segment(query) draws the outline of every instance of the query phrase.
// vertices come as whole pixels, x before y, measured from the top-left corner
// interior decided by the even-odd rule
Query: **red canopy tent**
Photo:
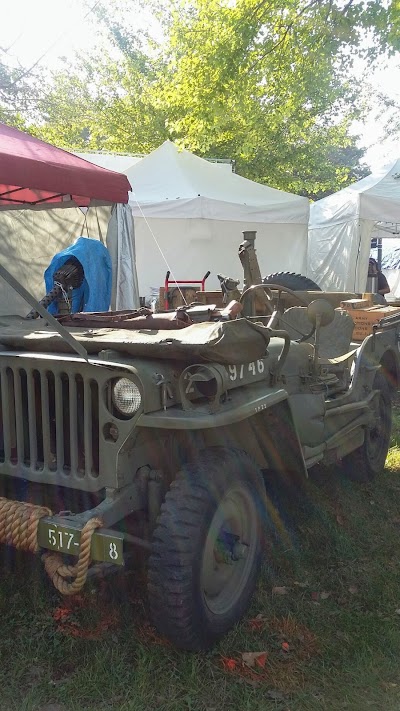
[[[128,192],[131,187],[125,175],[102,168],[0,122],[0,209],[21,208],[31,206],[51,206],[67,207],[69,203],[81,207],[88,206],[91,200],[95,200],[97,204],[128,203]]]
[[[133,220],[128,203],[128,193],[131,187],[125,175],[100,167],[0,122],[0,265],[12,274],[17,272],[20,284],[31,293],[42,296],[43,273],[54,254],[69,246],[76,237],[84,234],[103,239],[109,249],[113,266],[113,284],[112,307],[116,309],[136,308],[139,304],[134,248]],[[14,291],[7,290],[0,278],[0,313],[24,313],[26,300],[16,304]],[[79,208],[91,208],[83,215]]]

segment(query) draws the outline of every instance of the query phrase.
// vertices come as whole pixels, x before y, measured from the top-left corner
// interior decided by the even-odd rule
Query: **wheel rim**
[[[201,588],[204,601],[210,612],[216,615],[222,615],[226,613],[237,603],[246,587],[247,583],[252,571],[258,550],[258,536],[257,511],[254,498],[250,491],[245,486],[236,486],[227,492],[217,508],[210,525],[205,542],[201,570]]]
[[[383,466],[386,455],[388,433],[387,422],[386,403],[380,391],[375,400],[374,409],[375,419],[373,424],[366,430],[366,447],[367,453],[370,463],[373,468]]]

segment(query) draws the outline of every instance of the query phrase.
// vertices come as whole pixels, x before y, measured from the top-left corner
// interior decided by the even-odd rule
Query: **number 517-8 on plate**
[[[45,519],[41,519],[39,523],[38,532],[38,542],[40,547],[75,556],[78,556],[80,551],[80,544],[81,530],[73,527],[54,523]],[[116,565],[124,565],[123,546],[123,534],[117,531],[113,531],[106,529],[99,529],[94,531],[91,542],[91,559],[95,561],[102,562],[112,563]]]

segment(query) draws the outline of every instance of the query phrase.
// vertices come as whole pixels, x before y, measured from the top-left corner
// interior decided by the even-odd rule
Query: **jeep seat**
[[[335,312],[334,320],[328,325],[321,327],[319,339],[319,355],[321,359],[334,359],[346,354],[351,350],[351,343],[354,327],[354,323],[347,311],[338,309]],[[292,340],[298,340],[304,335],[310,333],[312,329],[312,325],[307,315],[307,307],[296,306],[288,309],[279,319],[279,326],[287,331]],[[305,342],[314,343],[314,334]]]

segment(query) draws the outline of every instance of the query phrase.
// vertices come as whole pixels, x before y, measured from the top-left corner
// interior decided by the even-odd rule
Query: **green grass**
[[[28,556],[2,552],[0,595],[1,632],[0,639],[0,711],[335,711],[341,709],[398,711],[400,707],[400,562],[400,409],[395,412],[392,445],[385,470],[373,485],[357,485],[343,479],[339,470],[316,470],[308,484],[308,503],[301,515],[292,548],[271,547],[249,615],[211,653],[200,655],[179,652],[158,638],[148,623],[144,578],[142,571],[90,584],[65,614],[59,609],[66,604],[46,580],[41,563]],[[250,671],[241,663],[241,653],[266,651],[266,665]],[[271,594],[274,586],[287,588],[286,595]],[[90,638],[74,636],[76,629]],[[65,623],[54,618],[65,615]],[[283,641],[289,645],[287,652],[282,647]]]

